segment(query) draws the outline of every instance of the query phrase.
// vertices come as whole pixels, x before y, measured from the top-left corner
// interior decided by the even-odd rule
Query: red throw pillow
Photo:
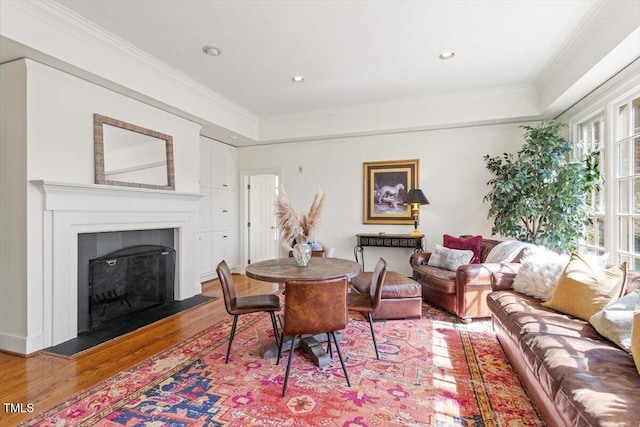
[[[472,258],[470,263],[474,264],[481,262],[480,256],[481,252],[481,246],[483,238],[481,235],[464,238],[460,238],[445,234],[443,237],[443,245],[444,247],[452,249],[469,250],[473,251],[474,255]]]

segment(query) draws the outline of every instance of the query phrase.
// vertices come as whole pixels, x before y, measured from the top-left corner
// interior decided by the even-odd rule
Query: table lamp
[[[411,207],[411,214],[414,219],[414,229],[410,236],[420,236],[421,234],[417,229],[419,214],[419,206],[429,204],[428,200],[421,189],[411,189],[404,200],[404,204],[409,204]]]

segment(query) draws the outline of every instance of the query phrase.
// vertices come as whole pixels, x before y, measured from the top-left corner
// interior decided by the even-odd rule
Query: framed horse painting
[[[363,163],[363,207],[363,223],[368,224],[411,225],[414,220],[411,214],[410,206],[403,204],[409,190],[418,187],[419,171],[419,159],[408,160],[369,162]]]

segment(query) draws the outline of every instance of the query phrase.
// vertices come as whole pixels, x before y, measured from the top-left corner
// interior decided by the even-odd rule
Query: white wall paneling
[[[237,149],[206,137],[200,136],[200,190],[203,195],[200,207],[201,222],[200,231],[200,275],[202,281],[216,277],[215,267],[224,258],[231,269],[236,269],[239,263],[238,220]]]

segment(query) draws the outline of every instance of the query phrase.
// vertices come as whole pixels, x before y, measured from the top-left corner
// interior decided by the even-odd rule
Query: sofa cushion
[[[430,258],[427,263],[429,266],[442,268],[451,271],[455,271],[462,265],[469,264],[474,255],[473,251],[469,250],[459,250],[446,248],[440,245],[436,244]]]
[[[616,300],[624,294],[626,281],[626,263],[604,270],[597,266],[589,263],[578,255],[574,253],[563,273],[550,300],[542,304],[546,307],[587,320],[595,313],[611,302]]]
[[[640,291],[635,291],[610,304],[590,317],[589,321],[600,334],[608,339],[627,352],[631,352],[631,334],[634,312],[640,311]]]
[[[583,338],[541,333],[523,335],[521,346],[527,365],[538,378],[542,387],[550,398],[566,408],[561,413],[572,414],[576,417],[572,425],[584,425],[586,420],[590,425],[631,425],[623,423],[632,419],[622,412],[629,411],[640,415],[640,410],[630,408],[640,399],[640,378],[635,373],[635,367],[629,354],[605,341]],[[575,415],[575,409],[569,409],[572,402],[580,407],[581,416]],[[621,412],[621,402],[625,402],[626,410]],[[630,373],[634,373],[634,378],[629,379]]]
[[[456,294],[456,272],[442,269],[440,268],[427,265],[420,265],[418,266],[414,266],[413,271],[413,278],[425,286],[433,287],[446,294]]]
[[[383,285],[381,298],[386,299],[409,298],[422,297],[422,286],[414,280],[397,272],[391,271],[387,271]],[[351,279],[352,286],[360,293],[369,295],[372,272],[364,272]]]
[[[460,238],[446,234],[443,237],[443,246],[447,248],[453,249],[464,250],[470,250],[474,253],[470,263],[480,263],[481,248],[483,240],[482,236],[480,235],[469,237]]]
[[[502,325],[512,338],[516,341],[526,334],[543,333],[576,337],[586,337],[597,340],[601,339],[599,335],[591,325],[586,321],[578,319],[542,306],[538,299],[510,290],[492,292],[487,298],[487,304],[495,319]]]
[[[593,371],[585,372],[574,372],[566,374],[555,397],[555,404],[568,419],[566,425],[579,426],[583,425],[604,427],[631,426],[637,426],[640,419],[640,381],[640,377],[633,372],[633,368],[629,369],[629,354],[622,358],[616,358],[609,362],[605,360],[599,365],[608,366],[606,373]],[[606,356],[606,352],[602,352],[600,356]],[[615,364],[621,362],[620,366]]]

